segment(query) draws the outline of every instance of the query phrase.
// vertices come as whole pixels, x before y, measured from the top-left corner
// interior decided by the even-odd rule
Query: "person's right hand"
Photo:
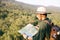
[[[24,33],[23,36],[26,40],[27,36],[26,33],[25,35]]]
[[[34,27],[37,27],[35,28],[39,30],[39,26],[38,25]]]
[[[28,37],[28,40],[32,40],[32,37]]]
[[[23,36],[26,40],[27,36],[26,33],[25,35],[24,33]],[[32,40],[32,37],[28,37],[28,40]]]

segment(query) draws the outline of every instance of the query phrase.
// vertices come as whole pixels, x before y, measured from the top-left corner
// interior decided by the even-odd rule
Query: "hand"
[[[24,33],[23,36],[26,40],[27,36],[26,33],[25,35]],[[32,37],[28,37],[28,40],[32,40]]]
[[[38,29],[39,31],[39,26],[35,26],[37,30]]]
[[[27,36],[26,33],[25,35],[24,33],[23,36],[26,40]]]
[[[28,37],[28,40],[32,40],[32,37]]]

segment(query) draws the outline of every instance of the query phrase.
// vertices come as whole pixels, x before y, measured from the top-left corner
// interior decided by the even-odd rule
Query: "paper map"
[[[35,26],[31,25],[33,24],[29,24],[25,26],[25,27],[18,31],[19,33],[24,34],[25,34],[30,37],[33,37],[38,31]]]

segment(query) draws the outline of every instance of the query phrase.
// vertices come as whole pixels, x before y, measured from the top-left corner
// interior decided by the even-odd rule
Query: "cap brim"
[[[43,13],[44,14],[52,14],[50,13]],[[41,13],[37,13],[37,14],[41,14]]]
[[[52,14],[50,13],[45,13],[48,14]]]

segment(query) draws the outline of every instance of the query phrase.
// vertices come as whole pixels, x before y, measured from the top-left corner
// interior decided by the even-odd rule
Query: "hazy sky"
[[[55,6],[60,7],[60,0],[15,0],[18,1],[26,3],[36,5],[40,5],[49,6],[52,5],[50,6]]]

